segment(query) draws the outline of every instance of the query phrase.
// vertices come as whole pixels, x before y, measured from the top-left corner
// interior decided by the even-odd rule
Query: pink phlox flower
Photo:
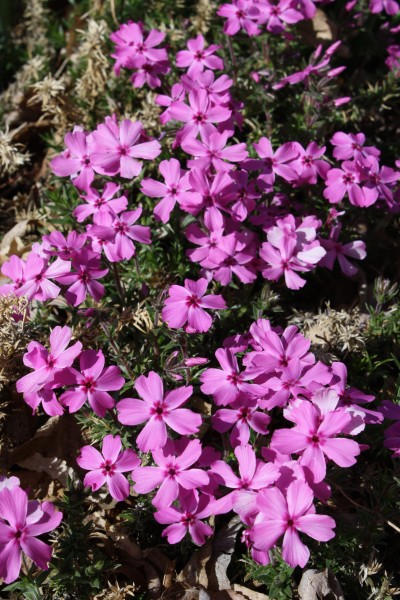
[[[66,237],[60,232],[56,230],[47,235],[44,235],[42,239],[43,241],[49,249],[44,251],[47,256],[51,256],[55,255],[58,256],[64,260],[71,260],[81,248],[85,245],[87,237],[86,233],[79,233],[76,231],[69,231]]]
[[[308,484],[315,497],[324,502],[325,502],[332,496],[332,490],[330,486],[323,481],[316,483],[314,480],[314,474],[310,469],[299,464],[298,460],[290,460],[290,457],[284,456],[277,452],[273,461],[279,470],[279,476],[275,482],[275,484],[285,495],[290,484],[295,481],[300,480]],[[261,448],[261,454],[266,460],[271,459],[270,453],[270,449],[266,448]]]
[[[257,248],[257,238],[253,234],[249,236],[244,232],[236,233],[234,232],[221,238],[217,255],[216,253],[206,261],[203,261],[203,266],[207,269],[212,270],[212,278],[224,285],[228,285],[232,280],[234,274],[242,283],[252,283],[257,277],[257,268],[255,259]]]
[[[97,224],[93,225],[87,225],[86,230],[90,244],[90,249],[99,260],[103,251],[107,259],[111,262],[118,262],[120,259],[118,255],[115,251],[114,245],[116,234],[116,230],[112,227],[113,221],[113,216],[108,213],[104,220],[104,212],[101,216],[97,217],[95,221],[99,220],[102,224],[105,221],[108,225],[101,225]]]
[[[378,149],[372,146],[364,146],[365,140],[365,136],[363,133],[349,134],[342,132],[336,132],[333,136],[330,141],[333,146],[335,146],[333,153],[334,158],[338,160],[344,160],[348,161],[352,159],[364,165],[367,157],[372,156],[379,159],[380,153]]]
[[[99,213],[108,212],[106,213],[117,214],[125,210],[128,204],[128,200],[124,194],[115,198],[113,197],[121,190],[120,186],[112,182],[108,182],[101,192],[92,187],[89,188],[85,196],[81,196],[81,198],[85,203],[78,206],[73,210],[73,215],[80,224],[82,222],[87,218],[91,216],[96,224],[96,218]]]
[[[202,72],[203,72],[205,67],[212,70],[222,70],[224,67],[224,63],[222,59],[214,55],[215,52],[220,49],[220,46],[213,44],[205,48],[205,41],[203,36],[200,33],[196,38],[188,40],[187,45],[187,50],[179,51],[176,56],[176,63],[178,67],[183,68],[188,67],[187,73],[190,77],[195,78]]]
[[[306,245],[316,240],[317,236],[317,230],[321,225],[321,221],[312,215],[303,218],[295,217],[291,214],[289,214],[284,217],[276,220],[276,225],[270,228],[267,233],[267,239],[273,246],[278,247],[283,237],[286,236],[293,238],[296,242],[295,251],[299,252],[304,250]]]
[[[283,535],[282,557],[292,567],[299,566],[303,568],[306,564],[310,555],[309,550],[300,539],[298,532],[302,532],[316,540],[326,542],[334,537],[335,520],[328,516],[315,514],[315,509],[313,503],[313,493],[307,484],[302,481],[295,481],[287,489],[286,496],[277,488],[269,488],[260,492],[257,501],[260,512],[253,526],[252,539],[255,547],[265,552],[274,547],[279,538]]]
[[[216,172],[233,170],[234,166],[231,162],[235,163],[244,161],[248,156],[248,152],[245,143],[235,144],[226,147],[228,139],[230,136],[229,132],[218,133],[220,132],[209,133],[206,129],[201,135],[202,141],[189,137],[183,140],[181,146],[184,151],[196,158],[193,160],[189,160],[187,164],[191,168],[206,169],[213,166]]]
[[[400,8],[398,3],[394,0],[370,0],[369,6],[370,10],[373,14],[380,13],[384,11],[390,16],[396,15],[400,12]]]
[[[257,397],[260,387],[246,382],[252,378],[240,371],[237,359],[233,352],[227,348],[218,348],[215,355],[222,369],[211,368],[206,370],[201,374],[200,379],[202,383],[201,390],[204,394],[212,395],[215,403],[219,406],[225,406],[233,403],[242,395],[246,396],[248,395]]]
[[[252,398],[245,395],[240,395],[231,405],[231,409],[220,409],[213,415],[211,420],[212,426],[216,431],[222,433],[232,429],[230,435],[230,442],[233,447],[248,444],[250,437],[250,428],[260,434],[265,435],[268,433],[268,425],[272,419],[266,414],[258,410],[258,404],[256,398]]]
[[[163,95],[160,94],[155,97],[155,103],[160,106],[167,107],[165,111],[160,115],[160,121],[163,125],[172,119],[169,109],[171,105],[175,102],[180,101],[184,101],[185,97],[185,90],[181,83],[177,83],[172,86],[171,91],[171,96]]]
[[[324,179],[330,167],[330,164],[320,158],[325,154],[326,146],[319,147],[316,142],[311,142],[305,150],[300,144],[298,144],[299,154],[298,158],[291,162],[291,167],[297,172],[298,177],[294,184],[295,187],[306,184],[311,185],[316,184],[318,176]]]
[[[321,244],[326,251],[326,255],[321,260],[319,264],[321,266],[333,270],[334,263],[337,259],[341,269],[344,274],[350,277],[358,272],[358,268],[345,257],[355,258],[353,259],[363,260],[366,256],[366,247],[364,242],[360,240],[350,242],[343,244],[339,242],[339,238],[341,230],[341,225],[340,223],[331,228],[328,239],[320,239]]]
[[[57,282],[71,270],[71,263],[58,257],[54,262],[50,263],[48,258],[45,259],[39,256],[34,252],[30,252],[26,260],[24,272],[24,276],[25,282],[14,291],[15,295],[20,296],[26,296],[30,300],[36,300],[43,302],[47,300],[56,298],[60,292],[60,287],[50,280],[54,278]]]
[[[141,23],[130,22],[122,24],[118,30],[110,35],[110,39],[116,44],[115,52],[111,56],[117,60],[113,68],[118,76],[121,67],[130,68],[135,68],[148,61],[155,62],[168,62],[168,57],[166,49],[162,48],[155,48],[165,39],[165,33],[154,29],[150,31],[146,38],[144,36],[144,31]]]
[[[229,109],[216,105],[212,106],[211,102],[206,91],[202,89],[198,91],[190,91],[188,97],[189,105],[181,101],[174,101],[169,108],[169,116],[174,120],[186,123],[178,133],[174,145],[181,144],[183,140],[189,137],[195,137],[200,133],[207,131],[211,133],[215,130],[214,123],[218,123],[228,120],[232,113]]]
[[[72,260],[73,273],[59,277],[59,281],[64,285],[70,286],[65,294],[67,301],[74,306],[77,306],[84,302],[88,293],[96,302],[104,296],[104,286],[97,281],[108,273],[108,268],[102,269],[99,255],[88,248],[83,248],[76,253]]]
[[[84,485],[96,491],[106,484],[110,494],[115,500],[120,501],[126,499],[129,495],[129,483],[126,477],[122,473],[126,471],[131,471],[140,465],[140,460],[134,451],[129,449],[123,451],[120,436],[114,436],[110,434],[104,437],[102,445],[102,451],[101,453],[92,446],[88,445],[81,448],[80,453],[76,460],[78,464],[82,469],[90,471],[84,478]]]
[[[113,408],[115,404],[114,398],[107,392],[120,390],[123,386],[125,381],[121,375],[119,367],[115,366],[105,367],[105,358],[101,350],[97,351],[93,350],[84,350],[80,356],[80,371],[70,367],[62,370],[56,377],[56,383],[65,386],[74,386],[65,392],[60,396],[60,402],[69,408],[70,413],[78,411],[84,404],[87,400],[95,413],[99,416],[104,417],[107,410]]]
[[[165,223],[169,221],[170,215],[175,206],[176,202],[180,203],[200,204],[202,200],[201,196],[198,192],[192,191],[189,179],[189,173],[182,169],[178,160],[172,157],[171,159],[162,161],[159,165],[159,170],[164,179],[164,183],[162,183],[150,178],[141,180],[141,190],[143,194],[152,198],[163,198],[154,208],[155,217]]]
[[[137,446],[143,452],[153,451],[164,447],[167,441],[167,426],[181,435],[189,435],[197,433],[202,422],[201,416],[188,409],[180,407],[191,397],[193,390],[192,386],[178,388],[164,393],[163,381],[158,374],[152,371],[146,376],[142,375],[135,381],[135,388],[142,400],[135,398],[126,398],[117,403],[118,420],[125,425],[137,425],[147,422],[145,426],[136,439]]]
[[[310,63],[303,69],[293,73],[285,77],[276,84],[272,85],[273,89],[281,89],[287,84],[294,85],[303,81],[306,86],[307,85],[311,76],[314,75],[321,77],[325,75],[329,77],[335,76],[344,70],[344,66],[339,67],[330,71],[329,70],[331,57],[342,43],[339,41],[328,47],[324,53],[322,53],[322,45],[319,45],[310,58]]]
[[[218,9],[217,13],[218,15],[227,19],[224,25],[224,33],[230,36],[235,35],[241,28],[250,36],[258,35],[260,32],[257,22],[261,13],[257,7],[245,0],[233,0],[232,4],[224,4]]]
[[[238,492],[231,492],[220,498],[212,502],[211,506],[213,514],[220,514],[228,512],[232,509],[234,504],[240,505],[242,492],[244,498],[249,502],[249,492],[256,492],[269,486],[277,479],[279,473],[277,467],[271,463],[267,463],[256,458],[256,455],[251,445],[241,445],[236,447],[234,451],[239,470],[239,478],[225,461],[219,460],[213,463],[211,469],[218,482],[222,485]]]
[[[327,186],[323,193],[324,197],[331,203],[335,204],[343,200],[344,196],[347,194],[352,205],[361,207],[366,205],[366,200],[363,190],[360,186],[363,175],[359,165],[354,161],[344,161],[340,168],[334,168],[328,171],[325,184]]]
[[[260,142],[252,144],[261,160],[250,159],[245,163],[245,167],[251,170],[257,169],[261,169],[261,174],[258,179],[258,182],[265,185],[268,189],[274,185],[276,175],[290,182],[296,180],[297,174],[293,167],[287,164],[297,158],[299,154],[298,146],[294,143],[288,142],[280,146],[274,153],[270,140],[263,136],[259,141]]]
[[[270,1],[263,3],[262,18],[262,22],[266,23],[267,31],[276,34],[284,33],[287,24],[293,24],[305,19],[302,13],[294,8],[294,4],[292,0],[278,0],[278,2],[270,2]]]
[[[248,173],[242,170],[231,173],[231,176],[234,182],[234,198],[231,200],[230,213],[233,219],[242,222],[248,217],[249,213],[253,212],[256,207],[256,201],[260,198],[260,194],[256,190],[254,182],[248,182]]]
[[[12,283],[4,284],[0,286],[0,295],[6,295],[12,293],[18,296],[17,292],[23,285],[26,282],[25,277],[25,272],[26,262],[22,259],[15,255],[11,255],[8,261],[4,262],[1,268],[1,273],[12,281]]]
[[[139,242],[145,244],[151,244],[151,235],[149,226],[135,225],[136,221],[140,218],[143,209],[139,207],[132,211],[126,211],[113,216],[109,213],[104,213],[98,216],[97,221],[101,227],[108,227],[114,229],[115,235],[112,247],[113,262],[124,260],[129,260],[136,252],[136,248],[133,241]],[[95,233],[102,230],[97,230],[95,226],[92,231]]]
[[[194,79],[187,75],[183,75],[181,78],[181,82],[187,92],[197,90],[197,91],[202,89],[206,91],[211,102],[216,105],[225,104],[229,102],[231,98],[229,90],[233,84],[233,80],[226,75],[215,78],[215,74],[209,70],[205,70]]]
[[[363,190],[365,198],[365,206],[369,206],[375,203],[380,198],[384,199],[390,207],[393,201],[393,193],[391,188],[400,178],[400,173],[386,166],[380,167],[378,160],[374,156],[370,156],[365,159],[364,167],[365,165],[367,172],[367,180],[363,186]]]
[[[75,359],[81,353],[82,345],[79,341],[68,348],[72,335],[72,330],[66,326],[62,327],[58,326],[50,332],[50,351],[35,340],[29,343],[27,351],[24,355],[23,363],[34,371],[22,377],[16,383],[17,391],[24,394],[24,399],[34,412],[41,402],[45,412],[52,416],[63,414],[63,408],[56,398],[52,389],[55,385],[54,380],[57,374],[67,367],[71,367]]]
[[[181,209],[191,214],[196,215],[202,210],[217,209],[212,211],[210,218],[213,222],[213,228],[217,226],[220,220],[220,211],[224,211],[229,212],[228,204],[234,197],[234,185],[233,180],[229,173],[223,171],[213,175],[201,169],[194,168],[189,171],[189,182],[191,186],[191,191],[196,192],[196,196],[186,198],[182,198],[180,205]]]
[[[400,458],[400,423],[396,422],[388,427],[385,431],[384,435],[385,435],[384,447],[388,448],[393,451],[393,458]]]
[[[18,486],[15,486],[11,489],[3,489],[0,493],[0,577],[8,584],[18,579],[21,567],[21,556],[23,551],[40,569],[47,570],[52,554],[52,548],[36,537],[57,528],[62,519],[62,512],[54,510],[54,505],[47,501],[40,503],[36,501],[28,501],[27,493]]]
[[[147,84],[152,89],[156,89],[162,86],[162,80],[159,75],[166,75],[170,70],[168,61],[158,62],[145,61],[147,62],[138,61],[138,63],[135,71],[132,75],[130,79],[134,88],[140,88]],[[135,66],[136,60],[132,61],[132,66]]]
[[[396,78],[400,77],[400,45],[391,45],[386,48],[388,53],[388,57],[386,58],[385,63]]]
[[[274,281],[284,276],[286,285],[290,289],[298,290],[305,285],[306,280],[300,277],[296,272],[306,272],[312,270],[326,253],[318,240],[305,245],[300,251],[296,250],[297,240],[289,235],[284,235],[273,243],[265,242],[262,245],[259,253],[266,265],[262,270],[262,275],[267,279]]]
[[[252,559],[259,564],[265,566],[271,563],[270,553],[267,550],[266,552],[256,549],[252,541],[253,533],[253,526],[256,518],[256,514],[245,514],[240,516],[242,521],[247,527],[242,531],[241,541],[250,551]]]
[[[55,175],[62,177],[70,176],[73,183],[79,190],[88,190],[94,179],[94,173],[95,169],[92,161],[91,136],[80,127],[75,127],[73,132],[67,133],[64,139],[67,149],[50,161],[50,166]]]
[[[4,489],[11,489],[17,486],[20,486],[20,481],[17,477],[13,476],[8,478],[4,476],[0,476],[0,492]]]
[[[282,452],[300,454],[299,463],[303,466],[308,467],[314,475],[314,481],[318,483],[324,479],[326,474],[326,463],[325,456],[341,467],[349,467],[356,463],[356,458],[360,453],[360,447],[355,441],[344,438],[336,438],[347,426],[352,419],[344,408],[336,408],[339,398],[333,391],[325,390],[318,396],[318,404],[306,400],[300,401],[286,413],[286,417],[297,425],[291,429],[281,429],[275,430],[271,443],[272,447]]]
[[[220,255],[219,246],[224,234],[224,220],[221,213],[216,214],[209,211],[205,213],[204,221],[205,226],[203,231],[197,224],[190,224],[185,231],[185,235],[188,241],[200,247],[193,249],[189,249],[186,253],[192,262],[199,262],[201,265],[203,261],[214,263],[219,261]]]
[[[356,388],[347,386],[347,368],[342,362],[334,362],[331,367],[334,377],[329,387],[338,394],[339,398],[338,407],[344,407],[352,417],[352,420],[347,428],[344,429],[343,433],[351,435],[356,435],[363,430],[366,424],[378,424],[383,421],[384,415],[381,410],[377,411],[366,408],[365,405],[371,402],[376,398],[374,396],[365,394]]]
[[[162,508],[156,512],[154,516],[157,522],[170,525],[163,530],[162,537],[166,537],[170,544],[175,544],[181,541],[188,532],[194,543],[200,546],[205,543],[205,538],[213,534],[213,529],[201,520],[210,516],[211,512],[209,508],[210,501],[210,497],[203,494],[199,494],[195,490],[179,495],[179,507],[171,507]]]
[[[212,318],[204,309],[220,310],[226,308],[226,303],[221,295],[205,295],[208,285],[208,281],[203,278],[196,281],[185,279],[184,286],[172,285],[169,289],[169,295],[164,304],[162,311],[162,319],[167,323],[170,328],[182,328],[186,323],[185,330],[188,333],[196,333],[205,332],[209,330],[212,324]]]
[[[131,179],[141,173],[142,163],[137,158],[151,160],[157,157],[161,151],[160,143],[156,140],[147,141],[143,141],[144,136],[143,125],[139,122],[135,122],[125,119],[118,125],[117,121],[112,117],[106,117],[105,122],[97,126],[97,129],[93,132],[92,161],[98,171],[103,174],[111,176],[118,174],[123,178]]]
[[[204,470],[196,468],[190,468],[199,458],[202,450],[200,440],[190,440],[183,451],[177,450],[172,440],[166,440],[162,448],[152,451],[153,459],[157,466],[136,467],[132,473],[132,479],[136,482],[134,488],[136,492],[146,494],[158,487],[160,487],[152,502],[156,508],[161,509],[168,507],[178,498],[182,489],[191,490],[207,485],[209,481],[209,476]]]

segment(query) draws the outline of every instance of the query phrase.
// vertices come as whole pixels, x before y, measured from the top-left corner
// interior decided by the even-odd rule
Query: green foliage
[[[278,552],[274,552],[273,561],[269,564],[264,566],[257,563],[249,557],[244,557],[240,560],[245,566],[246,572],[245,581],[254,581],[263,584],[266,588],[267,593],[271,600],[289,600],[293,598],[293,591],[294,583],[292,577],[294,569],[284,562],[282,558]]]

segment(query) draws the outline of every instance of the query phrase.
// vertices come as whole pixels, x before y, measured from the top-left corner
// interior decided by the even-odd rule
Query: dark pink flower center
[[[235,258],[233,257],[226,257],[228,258],[224,259],[223,264],[225,266],[233,266],[237,264],[237,262]]]
[[[237,414],[239,420],[241,420],[245,422],[247,422],[248,418],[249,417],[251,413],[251,409],[250,409],[247,407],[243,407],[241,408],[240,408]]]
[[[151,415],[156,417],[157,420],[161,420],[163,415],[164,415],[168,414],[164,407],[162,402],[157,402],[151,407],[150,412]]]
[[[236,386],[241,383],[242,383],[243,380],[241,375],[239,374],[241,373],[233,372],[229,375],[227,375],[227,381],[231,383]]]
[[[181,521],[185,526],[193,525],[195,523],[196,519],[196,517],[191,513],[186,513],[182,516]]]
[[[117,232],[120,233],[125,233],[127,232],[129,228],[128,225],[123,222],[117,222],[114,227]]]
[[[79,275],[79,280],[83,283],[88,283],[90,279],[90,276],[87,270],[83,268]]]
[[[101,197],[95,201],[94,206],[97,208],[99,208],[105,204],[107,202]]]
[[[175,195],[177,192],[178,191],[176,187],[172,187],[169,189],[169,193],[172,195]]]
[[[49,355],[47,359],[47,365],[51,368],[53,368],[55,363],[55,359],[51,356],[53,355]]]
[[[350,185],[354,183],[355,179],[353,175],[349,173],[345,173],[347,174],[343,175],[343,181],[346,185]]]
[[[88,377],[82,382],[81,387],[82,391],[87,392],[91,391],[95,389],[95,382],[93,378],[92,377]]]
[[[315,445],[318,445],[320,442],[320,437],[316,434],[314,434],[308,438],[309,443],[311,443]]]
[[[306,155],[302,157],[302,164],[306,166],[311,166],[312,164],[312,158],[309,156]]]
[[[112,464],[110,460],[106,460],[101,466],[102,472],[103,475],[107,475],[109,476],[113,475],[115,471],[115,467],[113,463]]]
[[[197,295],[194,294],[192,295],[186,299],[186,304],[189,308],[190,307],[198,308],[200,300]]]
[[[202,51],[197,51],[195,54],[195,59],[200,60],[204,58],[204,52]]]
[[[194,121],[198,123],[203,123],[205,121],[205,117],[203,113],[198,113],[194,115]]]
[[[250,486],[250,482],[248,478],[244,478],[240,481],[239,485],[239,489],[248,489]]]
[[[119,154],[122,156],[126,156],[128,153],[128,149],[126,147],[122,146],[119,149]]]
[[[236,13],[237,18],[240,19],[244,19],[246,16],[245,12],[242,10],[237,10]]]

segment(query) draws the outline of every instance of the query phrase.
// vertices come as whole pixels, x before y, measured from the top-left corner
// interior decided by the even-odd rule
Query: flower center
[[[199,306],[199,299],[194,293],[193,295],[187,298],[186,303],[187,306],[190,307],[198,308]]]
[[[86,392],[93,391],[91,390],[95,389],[95,383],[92,377],[89,377],[85,379],[81,385],[81,387],[82,391]]]

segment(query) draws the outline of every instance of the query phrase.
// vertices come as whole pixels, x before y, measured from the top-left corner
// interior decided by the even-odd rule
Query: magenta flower
[[[362,174],[356,162],[348,161],[344,161],[340,169],[336,168],[329,170],[327,174],[325,184],[327,186],[323,193],[324,197],[331,203],[337,203],[342,201],[347,192],[351,204],[361,207],[365,205],[366,202],[363,190],[360,185]]]
[[[107,212],[105,213],[118,214],[127,208],[128,202],[126,196],[122,195],[115,198],[113,197],[121,190],[120,186],[112,182],[108,182],[105,186],[102,192],[100,192],[94,188],[90,187],[85,196],[81,196],[85,203],[78,206],[73,210],[73,215],[80,224],[82,222],[92,214],[94,222],[96,222],[96,216],[100,213]]]
[[[305,20],[303,14],[297,10],[293,8],[294,4],[291,0],[279,0],[278,3],[266,1],[263,7],[262,21],[267,23],[267,30],[275,34],[281,33],[285,31],[285,24],[294,24],[301,20]]]
[[[181,78],[182,85],[186,91],[198,90],[202,89],[206,91],[211,102],[217,105],[229,103],[231,99],[229,91],[233,84],[233,80],[226,75],[215,78],[215,74],[211,70],[206,70],[198,75],[195,80],[187,75],[183,75]]]
[[[326,255],[321,260],[319,264],[320,265],[332,270],[336,260],[338,260],[341,269],[344,274],[350,277],[357,273],[358,269],[354,264],[347,259],[347,256],[354,259],[363,260],[366,256],[365,243],[360,240],[350,242],[343,244],[338,241],[341,229],[341,225],[337,225],[336,227],[332,227],[328,239],[321,239],[321,244],[326,251]]]
[[[89,142],[88,134],[78,127],[75,127],[73,132],[67,133],[64,139],[67,149],[59,155],[52,159],[50,163],[50,167],[57,176],[63,177],[70,176],[73,183],[76,187],[82,190],[88,190],[94,178],[94,171],[91,156],[91,149]]]
[[[394,0],[370,0],[369,6],[371,13],[375,14],[385,11],[389,16],[396,15],[400,12],[400,8],[398,3]]]
[[[209,506],[210,502],[210,497],[204,494],[200,495],[195,491],[191,491],[185,494],[181,493],[179,497],[180,507],[164,507],[157,511],[154,516],[157,522],[170,525],[163,531],[162,536],[167,538],[170,544],[179,543],[188,532],[196,545],[204,545],[206,536],[212,535],[213,530],[209,525],[202,522],[201,519],[207,518],[211,513]]]
[[[15,255],[11,255],[8,261],[4,262],[1,268],[1,273],[8,278],[14,283],[4,284],[0,286],[0,295],[4,295],[12,293],[17,295],[17,291],[25,282],[25,266],[26,264],[24,260]]]
[[[142,400],[134,398],[126,398],[117,403],[118,420],[125,425],[138,425],[147,421],[146,425],[138,436],[136,442],[139,449],[143,452],[153,451],[163,447],[167,440],[167,432],[166,425],[181,435],[189,435],[197,433],[202,421],[201,416],[188,409],[180,408],[194,392],[192,386],[178,388],[164,394],[163,382],[157,373],[151,371],[147,377],[143,375],[136,380],[135,387]]]
[[[201,374],[200,379],[202,383],[201,390],[204,394],[212,394],[215,404],[224,406],[231,404],[237,400],[240,394],[256,396],[259,391],[259,387],[245,382],[252,377],[240,372],[236,356],[229,348],[220,348],[214,353],[222,369],[211,368],[206,370]]]
[[[59,280],[69,272],[71,268],[71,263],[58,258],[50,264],[48,259],[43,258],[34,252],[31,252],[28,256],[25,263],[24,276],[25,282],[14,291],[17,296],[26,296],[30,300],[34,299],[43,302],[47,300],[56,298],[60,292],[60,287],[55,284],[51,279]]]
[[[162,82],[160,76],[168,73],[170,69],[168,61],[158,62],[153,62],[149,61],[142,63],[142,60],[135,59],[129,64],[136,67],[136,71],[132,74],[131,79],[134,88],[140,88],[147,84],[152,90],[162,86]]]
[[[364,133],[351,134],[347,134],[343,132],[338,132],[333,135],[330,141],[335,147],[333,153],[334,157],[339,160],[348,160],[353,159],[363,164],[364,164],[366,158],[370,156],[379,157],[380,151],[374,147],[364,147],[365,139],[366,139]]]
[[[148,61],[157,62],[163,62],[168,61],[168,57],[166,49],[155,48],[165,39],[165,33],[154,29],[151,30],[146,38],[144,38],[143,26],[139,23],[135,23],[131,21],[121,25],[119,29],[110,35],[110,39],[116,44],[116,48],[114,52],[111,56],[117,60],[113,68],[118,76],[121,67],[131,68]]]
[[[122,473],[126,471],[130,471],[140,465],[140,460],[132,449],[122,450],[121,438],[117,434],[115,437],[111,434],[104,437],[102,445],[102,453],[89,445],[85,446],[80,450],[80,454],[77,458],[78,465],[83,469],[90,471],[84,478],[84,485],[96,491],[106,484],[112,497],[117,501],[121,501],[129,496],[129,483],[126,477]]]
[[[163,199],[154,207],[154,213],[158,219],[165,223],[169,221],[170,215],[176,203],[180,203],[185,201],[191,203],[201,203],[201,198],[200,194],[191,190],[191,186],[188,180],[188,172],[183,171],[178,160],[171,158],[172,159],[162,161],[159,166],[159,171],[164,178],[165,184],[150,178],[141,180],[141,189],[142,193],[152,198],[157,197]]]
[[[266,266],[262,271],[262,275],[267,279],[274,281],[284,275],[286,284],[289,289],[297,290],[305,285],[306,281],[297,274],[297,272],[306,272],[312,270],[317,263],[322,259],[326,252],[318,242],[313,242],[305,246],[299,251],[296,247],[296,239],[287,235],[283,235],[273,243],[267,242],[263,243],[260,250],[260,257],[265,261]]]
[[[281,146],[274,152],[270,141],[267,137],[262,137],[258,143],[254,143],[253,145],[258,155],[262,160],[255,160],[249,159],[248,164],[251,169],[262,169],[258,180],[262,182],[268,187],[274,186],[275,174],[287,181],[295,180],[297,176],[296,172],[292,166],[287,163],[297,158],[299,154],[299,150],[296,144],[291,142],[287,142]]]
[[[225,131],[221,133],[217,132],[209,133],[206,129],[202,134],[202,141],[189,137],[183,140],[181,146],[184,151],[196,157],[194,160],[188,161],[188,166],[200,169],[206,169],[213,166],[216,172],[229,171],[235,167],[230,162],[234,163],[244,161],[248,156],[248,152],[245,143],[236,144],[226,147],[227,140],[230,136],[230,132]]]
[[[132,240],[146,244],[151,244],[150,227],[135,224],[140,217],[143,209],[139,207],[132,211],[128,211],[124,212],[119,215],[113,215],[104,213],[98,217],[97,222],[100,225],[92,227],[91,232],[95,234],[98,233],[102,234],[107,229],[114,232],[114,238],[112,244],[108,250],[107,257],[113,262],[117,262],[123,260],[128,260],[135,255],[136,248]]]
[[[219,252],[209,256],[209,260],[203,262],[203,266],[208,269],[212,269],[212,277],[223,285],[228,285],[232,280],[234,274],[242,283],[252,283],[257,277],[257,272],[255,260],[256,252],[256,238],[252,236],[242,235],[239,233],[232,233],[221,238],[218,248]]]
[[[158,141],[154,140],[148,141],[144,141],[144,134],[142,122],[133,122],[127,119],[123,120],[119,125],[113,117],[106,117],[105,123],[99,125],[93,133],[92,161],[98,171],[103,174],[112,176],[119,173],[123,178],[131,179],[141,173],[142,163],[137,158],[148,159],[154,159],[161,153],[161,147]]]
[[[298,532],[304,533],[316,540],[326,542],[334,537],[335,520],[328,516],[315,514],[315,509],[313,505],[313,494],[309,486],[304,481],[295,481],[288,486],[286,498],[277,487],[263,490],[258,495],[257,504],[261,513],[252,528],[251,538],[256,548],[265,552],[273,548],[278,539],[283,535],[282,558],[293,567],[299,566],[304,568],[309,558],[309,550],[300,539]]]
[[[315,142],[311,142],[305,150],[298,143],[299,154],[298,158],[291,162],[290,166],[297,172],[298,176],[296,183],[296,186],[305,184],[312,185],[316,184],[319,175],[324,180],[330,167],[328,163],[320,158],[325,154],[326,147],[324,146],[320,148]]]
[[[290,412],[290,420],[297,424],[293,429],[279,429],[274,432],[270,447],[282,453],[291,453],[301,454],[299,461],[300,465],[309,468],[314,475],[314,481],[318,483],[324,479],[326,474],[326,457],[342,467],[348,467],[356,463],[356,458],[360,453],[360,447],[355,441],[343,438],[335,438],[338,434],[342,433],[352,418],[343,408],[335,409],[327,396],[327,402],[322,403],[318,406],[306,400],[299,402]]]
[[[137,492],[146,494],[160,486],[152,502],[156,508],[161,509],[170,506],[178,497],[181,489],[190,490],[201,488],[209,483],[209,476],[204,470],[196,468],[190,468],[199,458],[203,450],[199,439],[189,441],[185,449],[177,455],[174,443],[170,440],[166,441],[161,449],[152,451],[153,459],[157,466],[136,467],[132,473],[132,478],[136,483],[133,489]]]
[[[209,330],[212,324],[212,317],[203,309],[209,309],[218,310],[226,308],[226,303],[221,295],[210,295],[204,296],[208,286],[208,281],[203,278],[196,281],[185,279],[184,286],[172,285],[169,289],[169,295],[162,310],[162,319],[167,323],[170,328],[181,328],[187,322],[185,329],[186,332],[193,333],[205,332]]]
[[[170,118],[187,124],[178,132],[178,143],[189,137],[195,137],[200,133],[207,131],[211,133],[216,130],[211,123],[220,123],[227,120],[231,115],[231,110],[221,106],[212,106],[206,91],[202,90],[189,92],[189,105],[181,101],[174,101],[169,108],[169,114]]]
[[[85,350],[80,357],[80,372],[71,367],[65,369],[58,374],[56,378],[56,384],[75,386],[73,388],[64,392],[60,398],[60,402],[68,407],[71,413],[78,411],[87,400],[95,413],[99,416],[104,417],[107,410],[113,408],[115,404],[114,398],[107,392],[120,390],[124,384],[124,379],[120,373],[120,369],[116,366],[112,366],[104,368],[105,362],[105,358],[101,350],[97,351],[93,350]]]
[[[224,67],[224,63],[222,59],[212,55],[221,47],[217,45],[211,45],[205,48],[205,41],[203,36],[200,33],[196,38],[188,40],[187,45],[188,50],[179,51],[176,56],[176,63],[178,67],[183,68],[188,67],[187,75],[194,79],[203,71],[205,67],[212,70],[222,70]]]
[[[50,352],[39,343],[35,341],[30,342],[28,346],[28,352],[24,354],[23,361],[26,366],[30,367],[34,371],[19,379],[16,384],[17,391],[24,394],[24,399],[34,412],[41,402],[45,412],[51,416],[63,414],[63,409],[52,391],[55,376],[66,367],[71,367],[75,359],[81,353],[82,345],[79,341],[67,348],[72,336],[71,328],[57,326],[50,332]]]
[[[4,579],[5,583],[11,583],[18,578],[21,567],[21,555],[23,551],[40,569],[47,570],[52,554],[52,548],[40,540],[36,536],[46,533],[58,527],[62,519],[62,512],[54,510],[53,504],[47,501],[42,503],[35,501],[28,501],[27,493],[18,486],[15,486],[11,489],[4,488],[0,493],[0,577]]]
[[[231,36],[236,34],[241,28],[250,36],[254,36],[259,33],[259,29],[256,23],[260,14],[259,9],[245,0],[233,0],[233,4],[224,4],[218,9],[217,14],[227,19],[224,25],[224,33]]]
[[[108,269],[100,269],[100,259],[98,254],[84,247],[81,251],[76,254],[72,260],[72,265],[75,271],[59,278],[60,283],[70,286],[66,292],[65,296],[68,302],[74,306],[77,306],[84,302],[88,293],[95,301],[99,301],[104,296],[104,286],[96,280],[103,277],[108,273]]]
[[[231,403],[231,409],[220,409],[213,415],[211,420],[212,426],[215,430],[221,433],[225,432],[232,428],[230,435],[230,442],[233,447],[248,444],[250,437],[250,428],[265,436],[268,432],[267,428],[271,418],[266,414],[258,410],[257,399],[240,395],[237,400]]]
[[[71,260],[80,249],[85,245],[87,238],[87,233],[79,233],[73,230],[68,232],[66,238],[60,231],[54,230],[50,234],[42,236],[43,251],[46,256],[58,256],[64,260]]]
[[[212,510],[214,514],[220,514],[228,512],[237,504],[251,492],[255,492],[272,485],[279,475],[279,471],[275,465],[257,459],[253,448],[249,445],[242,445],[236,447],[234,451],[239,467],[239,477],[235,474],[230,466],[224,460],[217,460],[212,465],[212,473],[218,483],[234,490],[221,498],[215,500],[212,504]]]

